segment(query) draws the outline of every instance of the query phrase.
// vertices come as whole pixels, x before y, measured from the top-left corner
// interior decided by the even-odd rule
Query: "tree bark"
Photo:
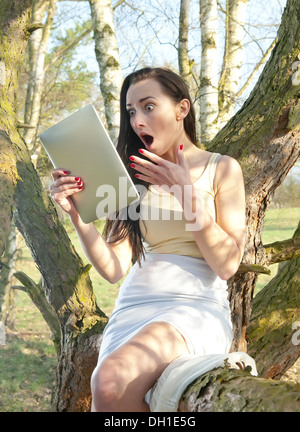
[[[22,64],[29,34],[27,28],[30,22],[30,17],[32,2],[34,0],[25,0],[21,2],[14,0],[3,0],[0,5],[0,115],[0,148],[1,152],[0,169],[0,181],[1,185],[0,206],[0,256],[3,254],[9,230],[12,215],[13,195],[17,180],[17,170],[12,148],[12,141],[19,142],[19,136],[16,130],[16,122],[14,114],[16,107],[16,98],[20,68]]]
[[[96,58],[99,66],[100,74],[100,85],[105,107],[105,114],[107,123],[108,131],[113,142],[116,143],[119,132],[120,113],[119,102],[120,91],[123,79],[123,74],[121,68],[117,41],[116,38],[113,12],[111,0],[89,0],[92,16],[94,33]]]
[[[300,412],[300,393],[296,386],[283,382],[278,382],[262,378],[253,377],[246,371],[230,370],[226,368],[218,368],[205,374],[199,378],[187,388],[180,401],[178,411],[183,412]]]
[[[233,156],[239,160],[243,170],[245,183],[247,207],[246,211],[248,232],[246,238],[246,246],[243,262],[247,264],[264,265],[265,256],[261,236],[264,215],[275,190],[284,179],[290,169],[299,157],[300,151],[300,119],[298,111],[299,84],[295,85],[295,67],[300,51],[300,3],[296,0],[288,0],[282,19],[282,23],[278,32],[278,40],[270,58],[249,98],[241,109],[217,135],[207,147],[210,150]],[[252,296],[257,277],[255,273],[238,274],[229,281],[229,297],[231,305],[234,328],[234,344],[232,348],[237,351],[246,351],[246,330],[250,320]]]

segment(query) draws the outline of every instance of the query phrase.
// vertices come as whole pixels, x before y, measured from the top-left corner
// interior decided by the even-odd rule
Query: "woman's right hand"
[[[58,168],[51,171],[54,182],[49,186],[50,194],[53,199],[62,209],[64,211],[69,214],[74,213],[78,213],[73,202],[70,198],[73,195],[79,192],[83,189],[83,183],[81,177],[76,177],[69,175],[69,171],[62,169]]]

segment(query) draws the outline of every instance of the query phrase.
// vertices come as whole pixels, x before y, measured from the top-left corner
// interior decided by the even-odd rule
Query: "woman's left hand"
[[[188,184],[192,184],[188,164],[183,154],[182,146],[179,146],[177,150],[177,156],[178,162],[177,164],[164,159],[155,154],[144,149],[140,149],[139,152],[149,160],[142,159],[136,156],[129,157],[132,161],[131,167],[140,172],[134,176],[153,185],[172,187],[173,185],[178,185],[182,188]]]

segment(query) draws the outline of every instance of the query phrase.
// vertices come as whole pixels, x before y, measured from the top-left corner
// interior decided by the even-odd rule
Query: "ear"
[[[190,109],[190,103],[188,99],[182,99],[178,105],[178,117],[180,117],[180,119],[184,119],[188,114]]]

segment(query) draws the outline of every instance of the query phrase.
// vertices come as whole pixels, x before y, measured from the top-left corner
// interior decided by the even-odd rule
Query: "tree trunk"
[[[5,264],[2,269],[0,275],[0,321],[4,322],[5,326],[11,330],[15,330],[15,307],[16,293],[11,288],[13,276],[15,269],[15,260],[17,252],[16,241],[16,230],[13,222],[11,224],[9,232],[4,256]]]
[[[179,30],[178,56],[179,72],[181,76],[190,89],[191,85],[191,74],[189,62],[188,49],[189,26],[190,6],[190,0],[181,0],[180,7]]]
[[[9,230],[12,214],[13,196],[17,178],[17,172],[15,159],[13,154],[12,143],[14,140],[18,144],[19,136],[16,130],[16,120],[14,115],[16,107],[16,98],[20,68],[22,64],[29,34],[27,30],[30,20],[31,7],[33,0],[25,0],[20,3],[18,0],[3,0],[0,5],[0,115],[0,148],[1,152],[0,169],[0,182],[1,186],[0,207],[0,256],[3,254]]]
[[[246,247],[243,262],[251,264],[264,265],[265,256],[261,236],[264,216],[275,189],[280,185],[291,168],[300,156],[300,121],[298,100],[299,94],[299,84],[295,86],[295,67],[300,51],[300,3],[296,0],[288,0],[282,19],[282,23],[278,32],[278,40],[270,58],[249,98],[241,109],[217,135],[207,148],[210,150],[233,156],[239,160],[243,170],[245,182],[247,206],[246,214],[248,231],[246,238]],[[234,342],[233,349],[239,351],[246,351],[246,331],[249,323],[251,310],[251,302],[256,281],[256,273],[239,273],[229,281],[229,291],[234,327]]]
[[[200,0],[201,44],[202,48],[201,63],[200,88],[200,117],[201,139],[201,144],[206,145],[215,136],[218,130],[218,55],[217,41],[218,33],[218,17],[217,0]]]
[[[44,80],[44,71],[46,50],[55,13],[57,0],[43,1],[39,0],[34,3],[32,21],[35,22],[40,22],[43,20],[46,9],[48,13],[46,21],[43,28],[36,31],[29,42],[29,50],[30,76],[27,92],[26,106],[24,122],[32,127],[25,129],[24,138],[31,153],[33,162],[36,165],[40,149],[36,149],[36,145],[35,145],[37,130],[39,123],[41,107],[41,102]]]
[[[119,98],[123,77],[120,61],[118,47],[116,38],[113,12],[111,0],[89,0],[93,22],[96,58],[99,66],[100,74],[100,87],[104,100],[106,120],[109,134],[113,142],[116,143],[119,132],[120,113],[119,102]]]
[[[226,23],[225,48],[223,62],[222,71],[219,83],[219,128],[222,128],[234,114],[236,98],[240,84],[242,62],[243,58],[242,51],[243,51],[242,42],[244,34],[244,30],[243,26],[245,23],[248,0],[227,0]]]

